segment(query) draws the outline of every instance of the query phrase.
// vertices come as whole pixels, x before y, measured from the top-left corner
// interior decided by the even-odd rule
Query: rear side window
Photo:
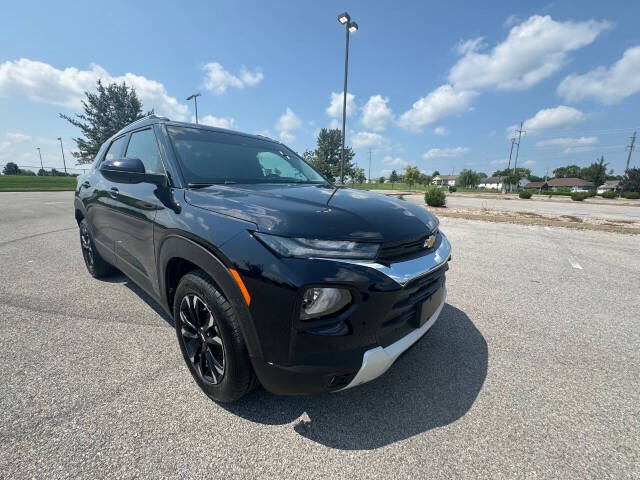
[[[120,158],[126,137],[127,136],[123,136],[113,141],[107,152],[105,156],[105,160],[114,160]]]
[[[160,174],[164,172],[154,134],[151,129],[147,129],[132,133],[127,149],[126,157],[133,158],[139,158],[144,165],[146,173],[156,173]]]

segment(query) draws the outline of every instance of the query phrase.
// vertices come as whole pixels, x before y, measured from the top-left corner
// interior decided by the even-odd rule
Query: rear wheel
[[[177,336],[184,359],[192,375],[202,390],[212,399],[221,402],[229,402],[237,400],[250,391],[256,385],[255,376],[249,358],[246,346],[238,324],[238,316],[233,307],[204,272],[198,270],[185,275],[179,283],[174,299],[174,318]]]
[[[90,274],[95,278],[100,278],[106,276],[115,272],[115,268],[103,259],[95,248],[95,246],[86,219],[82,219],[79,226],[80,232],[80,241],[82,252],[86,267]]]

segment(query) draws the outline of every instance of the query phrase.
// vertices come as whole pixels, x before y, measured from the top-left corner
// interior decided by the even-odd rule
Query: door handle
[[[85,188],[89,188],[90,186],[90,182],[88,181],[84,181],[81,186]]]
[[[111,189],[110,187],[109,193],[113,198],[117,197],[119,193],[119,191],[117,187],[112,187]]]

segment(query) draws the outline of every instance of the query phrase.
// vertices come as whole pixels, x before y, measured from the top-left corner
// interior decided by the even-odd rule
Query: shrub
[[[627,199],[638,199],[640,198],[640,194],[639,192],[631,191],[626,191],[624,192],[623,193],[623,197]]]
[[[597,193],[595,189],[593,189],[588,192],[588,197],[595,197]]]
[[[613,190],[608,190],[606,191],[605,191],[601,194],[602,198],[611,199],[615,198],[617,197],[617,193]]]
[[[589,197],[589,192],[574,192],[572,193],[571,194],[571,199],[574,201],[582,201]]]
[[[532,194],[532,192],[527,190],[523,190],[519,192],[519,197],[523,199],[527,199],[531,198]]]
[[[430,206],[436,207],[440,207],[444,206],[446,202],[446,198],[444,190],[434,186],[430,186],[425,191],[425,202]]]
[[[450,186],[449,189],[450,192],[455,192],[457,191],[457,187],[453,186]]]

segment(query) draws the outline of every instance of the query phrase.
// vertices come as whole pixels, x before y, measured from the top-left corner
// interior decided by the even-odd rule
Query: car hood
[[[424,234],[434,228],[438,222],[435,216],[422,207],[405,201],[367,191],[318,185],[288,185],[256,184],[252,185],[213,186],[185,191],[185,200],[192,205],[254,223],[260,231],[281,235],[311,238],[388,242]]]

